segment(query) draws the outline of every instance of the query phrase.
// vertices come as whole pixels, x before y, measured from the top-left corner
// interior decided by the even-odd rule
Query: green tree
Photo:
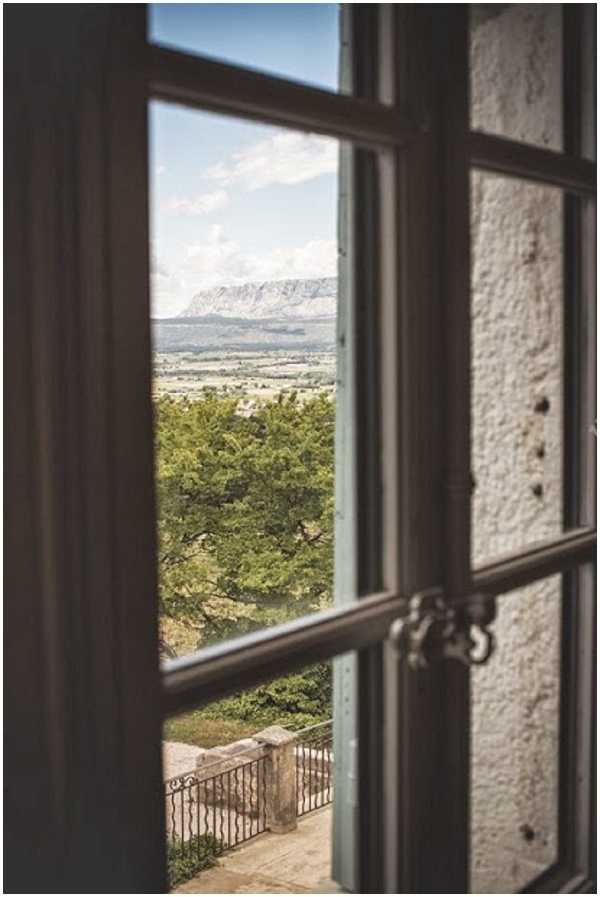
[[[237,401],[208,392],[199,401],[159,399],[156,404],[156,432],[160,599],[163,622],[173,620],[196,632],[198,644],[268,625],[325,607],[330,603],[333,577],[333,477],[334,403],[324,394],[301,404],[294,393],[260,405],[249,416],[238,412]]]

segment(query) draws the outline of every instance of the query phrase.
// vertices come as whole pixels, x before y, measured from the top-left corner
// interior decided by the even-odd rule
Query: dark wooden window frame
[[[152,98],[318,132],[353,141],[358,145],[385,151],[392,147],[402,159],[433,130],[411,124],[411,118],[383,104],[337,95],[160,47],[148,46],[149,92]],[[254,682],[253,662],[234,673],[239,646],[255,651],[259,663],[281,663],[279,643],[282,638],[308,649],[323,642],[321,657],[331,652],[330,633],[332,616],[345,628],[358,647],[381,640],[381,630],[365,632],[358,610],[351,608],[319,613],[305,619],[282,625],[165,664],[164,679],[167,711],[171,712],[197,702],[224,693],[219,681],[227,674],[229,690],[243,685],[241,677],[249,675]],[[501,138],[462,130],[463,164],[513,176],[530,178],[557,186],[586,198],[595,195],[595,164],[589,160],[518,144]],[[576,566],[592,559],[595,542],[595,526],[584,526],[474,570],[472,579],[476,587],[497,595],[558,570]],[[463,369],[463,389],[448,388],[446,402],[449,421],[464,419],[467,343],[461,345],[462,357],[457,353],[457,304],[461,304],[461,325],[468,322],[468,264],[462,263],[455,290],[457,298],[448,314],[450,335],[447,348],[456,358],[456,369]],[[401,611],[405,597],[386,594],[368,598],[374,620],[381,618],[383,628],[390,623],[390,614]],[[465,427],[452,426],[448,451],[453,453],[463,478],[468,478],[470,449],[464,433]],[[463,544],[457,554],[467,555],[465,534],[470,530],[463,518],[460,530],[453,530]],[[202,699],[193,687],[196,682],[206,684]],[[452,157],[448,162],[453,179],[458,169]],[[468,504],[462,495],[463,517],[469,516]],[[468,208],[468,193],[462,189],[462,206]],[[460,130],[452,117],[448,130]],[[462,11],[455,7],[456,15],[449,18],[458,20]],[[411,415],[419,400],[412,400]],[[453,215],[459,200],[448,212]]]
[[[568,573],[566,613],[560,865],[532,887],[544,892],[550,879],[567,890],[589,890],[595,874],[591,845],[593,808],[585,790],[593,777],[591,690],[595,515],[589,499],[594,463],[588,432],[592,409],[593,211],[595,177],[590,34],[593,7],[570,7],[565,35],[569,65],[567,122],[574,122],[561,154],[470,131],[468,117],[468,23],[465,5],[353,4],[355,58],[370,58],[371,74],[357,66],[354,97],[339,95],[147,44],[144,5],[38,6],[33,30],[27,8],[7,7],[6,83],[7,164],[5,289],[7,294],[7,416],[15,424],[7,448],[6,631],[21,633],[6,649],[9,768],[5,888],[11,892],[80,891],[86,881],[98,892],[158,891],[165,887],[160,750],[160,718],[349,649],[359,652],[360,892],[464,892],[468,889],[469,671],[450,663],[416,674],[399,661],[386,636],[416,590],[440,585],[451,603],[479,591],[494,597],[555,572]],[[147,178],[147,102],[153,98],[331,135],[357,146],[354,204],[369,210],[381,236],[378,255],[355,260],[358,281],[369,263],[379,302],[359,309],[363,321],[376,313],[370,347],[357,332],[357,421],[367,420],[367,404],[382,447],[378,470],[367,432],[358,435],[358,532],[371,534],[373,518],[381,523],[381,537],[357,544],[361,598],[356,603],[211,648],[157,670],[156,560],[152,447]],[[565,534],[475,570],[470,570],[469,271],[469,174],[471,166],[558,186],[569,193],[567,279],[579,301],[565,332],[571,336],[567,398],[578,407],[577,434],[568,433],[569,485]]]
[[[419,589],[441,583],[450,599],[478,592],[498,596],[554,572],[574,571],[569,581],[586,575],[575,572],[595,555],[595,527],[575,527],[580,518],[568,517],[561,536],[470,572],[469,276],[469,174],[471,167],[563,188],[580,205],[595,195],[595,166],[570,131],[574,102],[583,117],[584,113],[569,70],[566,85],[567,152],[559,153],[470,130],[468,118],[468,28],[466,8],[407,11],[381,5],[369,13],[355,8],[354,53],[375,58],[376,84],[359,69],[353,97],[340,96],[159,47],[149,48],[151,96],[166,100],[327,134],[379,153],[379,194],[363,179],[354,180],[354,189],[364,191],[356,203],[379,214],[379,229],[397,257],[379,259],[379,334],[389,328],[388,346],[380,345],[380,370],[364,339],[365,326],[355,333],[360,390],[356,412],[363,421],[378,407],[397,406],[396,432],[371,421],[386,455],[378,475],[397,484],[398,507],[386,508],[373,476],[378,461],[366,439],[357,445],[363,496],[356,526],[367,535],[378,530],[377,520],[386,520],[380,545],[359,539],[359,570],[365,570],[360,602],[231,642],[164,666],[165,713],[196,705],[291,669],[353,649],[358,650],[361,705],[379,709],[380,719],[360,711],[362,794],[363,806],[361,889],[422,890],[468,888],[468,750],[468,674],[461,670],[429,674],[430,699],[423,700],[423,685],[388,660],[387,678],[381,648],[393,620],[405,613],[408,597]],[[431,324],[439,299],[439,283],[423,269],[436,263],[445,281],[445,339],[437,343],[446,364],[446,391],[436,394],[432,374]],[[387,770],[390,779],[396,774],[398,801],[384,801],[373,785],[373,770],[385,764],[404,756],[405,770]],[[430,735],[437,728],[463,756],[424,756],[419,732]],[[563,745],[574,746],[574,722],[565,708],[582,693],[581,668],[565,677],[577,687],[563,698]],[[573,822],[573,779],[563,780],[574,761],[562,761],[561,833]],[[434,481],[436,468],[444,479],[444,533],[435,532],[436,497],[423,486]],[[580,631],[573,628],[573,612],[568,610],[568,638],[563,649],[570,658],[581,657]],[[443,420],[448,438],[444,456],[422,453],[420,447],[434,439]],[[446,797],[434,827],[428,799],[441,784]],[[565,59],[572,61],[576,26],[565,26]],[[432,236],[427,213],[438,212],[445,226]],[[357,258],[354,276],[361,281],[373,259]],[[417,846],[419,821],[428,833],[426,856]],[[453,764],[456,800],[448,799],[448,764]],[[558,872],[564,878],[588,877],[579,868],[568,871],[561,862]],[[387,680],[387,715],[375,692]],[[438,865],[431,879],[431,853],[453,859]],[[383,851],[372,832],[386,831],[387,850]],[[392,532],[411,532],[408,543],[389,538]],[[453,715],[439,711],[440,694]],[[576,10],[565,17],[568,23],[582,18]],[[588,280],[581,304],[590,301]],[[422,395],[431,399],[424,415]],[[366,308],[356,310],[365,325]],[[411,254],[411,240],[421,251]],[[386,805],[387,819],[378,818]]]

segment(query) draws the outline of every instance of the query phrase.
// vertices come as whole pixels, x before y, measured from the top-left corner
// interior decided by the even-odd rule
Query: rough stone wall
[[[472,556],[475,564],[561,530],[561,398],[562,312],[561,195],[553,189],[476,173],[472,179],[473,423],[474,491]],[[497,652],[488,665],[474,671],[472,682],[472,735],[471,888],[472,892],[515,892],[556,859],[557,833],[560,583],[556,577],[498,599]],[[549,4],[472,7],[472,124],[479,129],[557,149],[561,147],[560,86],[560,12],[558,6]]]
[[[471,7],[471,57],[472,127],[516,140],[533,143],[556,150],[562,150],[561,67],[560,61],[562,44],[561,11],[559,4],[478,4]]]

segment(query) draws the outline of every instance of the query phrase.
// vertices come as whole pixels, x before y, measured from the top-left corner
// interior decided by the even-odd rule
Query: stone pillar
[[[266,746],[266,802],[267,826],[272,832],[284,834],[297,828],[296,762],[295,751],[296,736],[280,726],[272,726],[254,735],[254,740]]]

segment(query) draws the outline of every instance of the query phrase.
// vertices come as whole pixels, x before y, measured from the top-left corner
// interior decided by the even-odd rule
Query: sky
[[[165,318],[181,312],[199,290],[227,284],[295,277],[322,277],[336,274],[337,248],[337,140],[152,101],[149,112],[150,163],[152,315]],[[150,39],[188,52],[195,52],[332,90],[336,89],[338,57],[338,6],[330,4],[159,4],[150,6]]]

